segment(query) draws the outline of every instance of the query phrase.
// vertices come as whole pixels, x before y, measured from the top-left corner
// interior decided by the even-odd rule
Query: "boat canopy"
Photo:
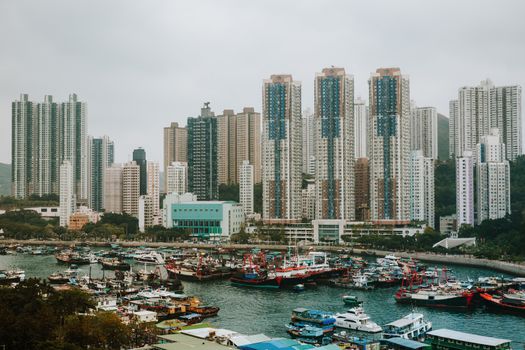
[[[390,345],[401,348],[405,349],[414,350],[429,348],[430,348],[430,345],[412,340],[402,338],[398,337],[393,337],[395,338],[383,339],[382,342],[383,342]]]

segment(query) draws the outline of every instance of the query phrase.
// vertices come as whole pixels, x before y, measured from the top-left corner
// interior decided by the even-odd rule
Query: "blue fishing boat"
[[[292,311],[292,321],[295,322],[301,321],[315,324],[326,325],[331,325],[335,323],[335,319],[332,313],[322,311],[318,310],[312,310],[304,308],[297,308]]]

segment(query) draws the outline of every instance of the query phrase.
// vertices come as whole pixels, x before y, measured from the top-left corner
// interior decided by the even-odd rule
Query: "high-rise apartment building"
[[[217,119],[209,107],[209,103],[205,103],[200,116],[195,118],[188,118],[187,129],[188,127],[188,170],[189,190],[197,196],[199,200],[214,200],[218,199],[218,158]]]
[[[315,180],[311,179],[307,179],[306,188],[301,189],[302,211],[302,218],[308,220],[315,220],[316,214],[316,187]]]
[[[510,202],[510,167],[509,162],[506,158],[506,147],[501,141],[501,136],[498,128],[493,128],[489,135],[483,136],[477,146],[476,157],[476,167],[477,223],[480,224],[485,220],[502,218],[511,213]]]
[[[164,172],[165,176],[164,185],[164,189],[167,193],[167,168],[174,162],[187,162],[187,128],[183,127],[179,127],[179,123],[174,122],[169,125],[171,126],[164,128]]]
[[[154,201],[151,195],[140,195],[138,202],[138,210],[139,232],[145,232],[145,229],[155,225],[154,205]]]
[[[423,154],[423,157],[430,158],[435,160],[438,159],[438,125],[437,112],[435,107],[418,107],[413,104],[411,111],[410,128],[411,150],[421,150]]]
[[[244,160],[239,170],[240,178],[239,195],[240,203],[243,209],[245,216],[253,215],[254,211],[254,168],[248,160]]]
[[[247,159],[253,167],[253,171],[254,183],[261,183],[261,114],[257,112],[251,107],[244,107],[242,112],[236,114],[237,137],[236,146],[237,144],[236,155],[237,170]],[[239,178],[236,182],[240,182]]]
[[[371,220],[400,220],[405,221],[409,220],[410,208],[409,183],[410,133],[410,101],[409,80],[407,76],[402,75],[399,68],[379,68],[369,79],[370,104],[369,115],[369,144],[370,194]]]
[[[355,164],[355,201],[356,221],[369,221],[370,219],[369,189],[369,185],[370,181],[369,176],[369,162],[368,158],[365,157],[361,158],[357,158]]]
[[[33,152],[37,152],[34,143],[34,118],[36,118],[35,104],[30,101],[27,94],[20,94],[20,100],[12,102],[12,143],[11,147],[12,151],[12,193],[15,198],[24,198],[33,193],[34,193],[33,179],[34,175],[34,168],[33,161],[34,157]]]
[[[74,190],[74,174],[72,164],[68,161],[64,161],[61,165],[59,170],[60,184],[60,191],[59,195],[60,199],[59,206],[59,222],[60,226],[65,227],[69,225],[69,219],[71,215],[75,212],[76,202]]]
[[[459,228],[462,225],[474,225],[474,170],[473,155],[471,151],[464,151],[462,157],[456,157],[456,208],[457,224]]]
[[[475,151],[477,145],[482,137],[489,134],[491,128],[499,128],[502,141],[506,147],[506,159],[513,160],[522,153],[521,108],[521,86],[511,86],[495,87],[490,80],[484,80],[478,86],[470,87],[461,87],[458,92],[458,99],[450,102],[449,142],[451,146],[450,154],[460,155],[465,151]]]
[[[122,171],[122,212],[138,217],[138,202],[140,195],[140,190],[141,168],[134,160],[125,164],[124,165]]]
[[[354,186],[354,85],[353,77],[347,74],[343,68],[326,68],[316,75],[314,92],[315,100],[315,108],[314,112],[316,141],[316,184],[317,212],[316,219],[340,219],[351,220],[355,219]]]
[[[77,94],[70,94],[68,102],[61,103],[60,112],[60,129],[61,145],[60,149],[62,158],[61,161],[69,161],[72,166],[74,174],[75,190],[77,201],[87,203],[88,195],[88,177],[87,131],[87,106],[85,102],[78,101]]]
[[[237,143],[237,119],[233,109],[229,109],[224,110],[222,115],[217,116],[217,127],[218,169],[218,178],[219,184],[229,184],[238,183],[238,170],[236,153]]]
[[[422,150],[415,150],[411,152],[410,165],[410,220],[425,222],[430,227],[435,228],[435,196],[434,173],[434,160],[430,157],[425,157]]]
[[[315,151],[316,149],[315,144],[316,140],[315,133],[315,122],[313,112],[309,109],[303,110],[302,119],[302,172],[306,174],[313,175],[315,174]]]
[[[168,166],[167,171],[165,175],[167,179],[166,193],[171,193],[173,192],[181,194],[186,193],[188,189],[187,185],[188,171],[187,162],[172,162],[172,164]]]
[[[506,160],[514,161],[516,157],[522,154],[522,119],[521,121],[522,109],[521,105],[522,99],[522,90],[521,86],[516,85],[512,86],[508,86],[494,87],[490,92],[490,104],[491,128],[495,128],[499,129],[501,140],[505,147]]]
[[[262,138],[263,150],[262,182],[263,186],[263,220],[268,223],[283,223],[300,221],[302,212],[301,206],[302,158],[301,97],[301,84],[293,80],[292,75],[272,75],[270,79],[264,81],[263,88],[263,134]]]
[[[87,201],[88,185],[87,163],[86,104],[78,101],[75,94],[69,95],[69,101],[60,104],[53,102],[52,96],[46,95],[43,102],[37,104],[29,100],[28,94],[22,94],[19,101],[12,102],[12,194],[18,198],[24,198],[32,194],[43,195],[52,193],[59,194],[59,166],[64,161],[69,161],[73,169],[76,195],[79,201]]]
[[[253,108],[249,107],[245,107],[242,112],[235,114],[233,110],[224,110],[223,114],[217,117],[218,139],[218,161],[219,183],[223,184],[235,184],[240,182],[239,174],[239,170],[242,165],[244,160],[248,160],[254,167],[254,181],[260,182],[261,152],[261,136],[260,113],[255,112]]]
[[[368,158],[368,124],[369,120],[368,113],[368,107],[365,101],[359,97],[354,101],[354,143],[355,158]]]
[[[99,138],[88,137],[88,188],[88,202],[90,208],[96,211],[100,211],[103,207],[104,183],[105,170],[114,163],[114,143],[110,140],[108,136],[104,136]]]
[[[103,192],[103,207],[105,211],[111,213],[121,213],[122,211],[123,170],[122,166],[119,164],[113,164],[113,165],[105,169]]]
[[[159,165],[157,162],[147,161],[147,196],[151,197],[152,205],[152,213],[154,220],[154,224],[160,223],[160,180]]]
[[[140,195],[146,195],[148,190],[147,185],[148,187],[147,170],[147,164],[146,153],[144,149],[139,147],[139,148],[134,150],[133,153],[133,160],[140,168]]]
[[[37,104],[37,134],[36,145],[36,160],[32,163],[37,166],[35,173],[35,193],[40,196],[53,193],[58,193],[60,157],[59,156],[60,145],[59,130],[59,108],[57,103],[53,102],[52,96],[46,95],[43,102]]]

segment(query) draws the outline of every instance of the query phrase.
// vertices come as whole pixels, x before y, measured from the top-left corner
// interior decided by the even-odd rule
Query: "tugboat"
[[[432,324],[430,321],[424,320],[424,315],[419,313],[410,313],[402,318],[387,324],[384,327],[383,338],[389,338],[400,337],[405,339],[414,340],[420,340],[424,337],[426,333],[432,329]]]

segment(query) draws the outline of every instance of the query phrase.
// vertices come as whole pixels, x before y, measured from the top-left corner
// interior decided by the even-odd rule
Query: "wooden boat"
[[[512,294],[516,293],[505,294],[501,297],[493,295],[486,293],[480,293],[480,297],[484,300],[488,308],[494,311],[516,314],[516,315],[525,316],[525,297],[519,297]]]

